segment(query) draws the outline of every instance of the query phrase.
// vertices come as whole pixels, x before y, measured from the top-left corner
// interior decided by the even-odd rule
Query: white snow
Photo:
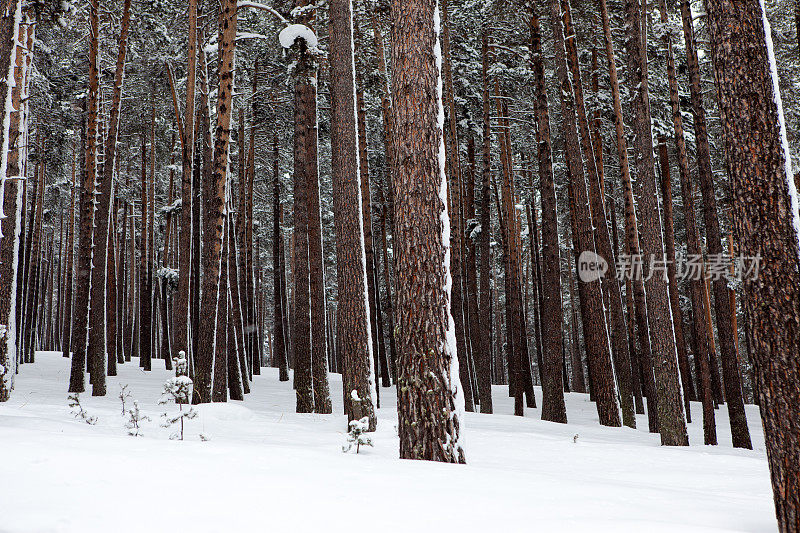
[[[185,421],[186,442],[168,440],[173,429],[159,427],[159,401],[164,381],[171,376],[156,359],[151,373],[142,372],[136,359],[119,367],[119,376],[108,378],[108,397],[81,396],[81,405],[99,421],[93,427],[73,417],[66,401],[70,361],[56,352],[38,352],[35,364],[23,365],[10,401],[0,405],[0,448],[4,457],[0,487],[3,531],[115,532],[164,531],[259,531],[268,524],[271,531],[353,532],[353,512],[358,512],[359,522],[382,532],[437,531],[701,532],[744,531],[777,531],[758,409],[746,406],[755,451],[732,449],[726,409],[716,412],[720,446],[702,446],[701,404],[692,403],[695,422],[689,425],[691,447],[673,448],[659,446],[659,436],[647,433],[646,417],[638,416],[638,429],[600,427],[595,409],[586,394],[566,394],[569,425],[541,422],[539,409],[527,409],[525,417],[513,417],[513,402],[504,386],[494,386],[494,415],[466,413],[467,466],[398,459],[395,393],[384,388],[377,432],[369,435],[375,447],[361,448],[359,455],[341,452],[348,431],[339,374],[330,374],[334,415],[296,414],[291,382],[278,382],[277,369],[263,368],[245,401],[197,406],[198,417]],[[142,413],[153,420],[141,422],[142,437],[128,437],[117,393],[125,383]],[[200,432],[212,439],[202,443]],[[309,507],[308,494],[317,495]]]
[[[318,44],[318,39],[314,32],[308,27],[302,24],[290,24],[281,30],[279,36],[279,40],[282,47],[287,49],[292,47],[298,38],[305,40],[309,49],[315,49]]]

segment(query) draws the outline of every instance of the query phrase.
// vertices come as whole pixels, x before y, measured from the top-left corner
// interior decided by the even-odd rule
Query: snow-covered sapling
[[[92,425],[97,424],[97,417],[89,415],[80,403],[80,397],[79,393],[72,393],[68,395],[68,406],[72,409],[72,413],[75,417],[84,420],[87,424]]]
[[[175,415],[171,415],[166,412],[162,413],[162,427],[168,428],[180,422],[180,431],[172,434],[169,439],[175,439],[184,440],[184,419],[192,419],[196,417],[197,413],[191,406],[188,411],[183,411],[182,405],[189,403],[192,394],[193,386],[192,380],[187,375],[177,375],[165,381],[163,393],[159,401],[159,405],[166,405],[171,401],[178,405],[179,409],[179,413]],[[184,356],[183,358],[174,359],[176,367],[176,374],[186,370],[186,361]]]
[[[369,425],[369,417],[364,417],[359,420],[353,420],[349,422],[349,430],[346,444],[343,447],[343,452],[347,454],[355,445],[356,451],[358,455],[361,445],[370,446],[374,446],[368,433]]]
[[[128,434],[132,436],[141,436],[142,434],[140,431],[141,427],[140,426],[142,421],[149,421],[152,419],[148,416],[140,413],[140,409],[136,400],[133,400],[133,407],[128,410],[128,420],[125,426],[128,431]]]
[[[357,455],[361,445],[369,446],[373,446],[371,439],[368,434],[369,426],[369,417],[365,416],[359,419],[354,419],[349,422],[349,429],[346,443],[342,448],[344,453],[348,452],[355,446]],[[361,414],[361,410],[360,405],[362,400],[359,397],[355,389],[351,391],[351,396],[354,413],[357,416]]]

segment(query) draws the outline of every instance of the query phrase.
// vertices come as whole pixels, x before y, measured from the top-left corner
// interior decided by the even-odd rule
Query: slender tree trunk
[[[71,353],[73,298],[73,291],[74,253],[75,203],[76,190],[75,157],[73,152],[72,176],[72,180],[69,210],[69,224],[67,230],[67,241],[66,264],[65,272],[64,311],[62,318],[62,353],[63,357],[69,357]],[[127,204],[124,210],[123,224],[127,215]],[[124,247],[121,259],[124,261]],[[123,227],[123,243],[124,241],[124,229]],[[125,282],[123,277],[123,286]]]
[[[273,195],[273,271],[274,303],[273,361],[279,369],[279,381],[288,381],[288,360],[286,351],[285,324],[286,319],[285,296],[285,278],[283,270],[282,245],[283,236],[281,227],[282,217],[281,186],[279,172],[280,158],[277,129],[273,133],[272,145],[273,149],[273,178],[274,182]]]
[[[703,218],[709,257],[721,257],[724,252],[718,218],[712,167],[702,100],[702,91],[699,67],[695,45],[691,14],[687,0],[681,0],[681,9],[685,37],[696,142],[698,171],[703,202]],[[735,340],[736,332],[733,327],[732,320],[733,311],[729,300],[727,279],[723,276],[712,283],[719,341],[721,346],[721,353],[725,393],[734,446],[751,449],[752,445],[746,420]],[[736,180],[729,172],[730,180]],[[726,4],[725,9],[734,9]]]
[[[104,161],[97,178],[97,184],[95,220],[93,262],[91,285],[90,323],[87,355],[91,367],[92,389],[92,396],[104,396],[106,392],[106,377],[107,365],[106,360],[107,342],[106,333],[107,295],[108,245],[117,139],[120,119],[120,107],[123,89],[131,0],[124,0],[111,108],[109,112],[108,135],[104,145]]]
[[[483,138],[481,180],[480,193],[478,199],[478,231],[476,244],[479,255],[478,268],[480,272],[480,298],[479,302],[480,318],[480,338],[481,342],[476,360],[481,413],[493,413],[493,407],[491,386],[492,348],[490,335],[492,315],[490,311],[492,307],[491,284],[490,236],[491,232],[490,204],[491,157],[490,104],[488,70],[489,66],[488,27],[483,27],[481,40],[482,46],[483,122]]]
[[[636,182],[640,212],[645,214],[640,219],[643,262],[646,292],[647,318],[652,350],[659,425],[662,445],[689,445],[681,393],[674,334],[669,303],[667,278],[663,273],[651,272],[651,261],[663,261],[665,256],[654,169],[653,145],[647,71],[647,54],[642,23],[643,14],[638,0],[625,0],[625,16],[627,64],[630,85],[635,88],[633,92],[634,128],[636,142],[634,148],[637,176]]]
[[[566,49],[564,43],[564,29],[561,21],[562,13],[559,0],[550,0],[551,19],[555,38],[555,68],[560,87],[562,122],[569,182],[570,209],[575,231],[573,236],[576,267],[580,268],[582,253],[594,254],[595,248],[593,225],[598,226],[601,222],[594,223],[590,209],[578,138],[574,93],[567,69]],[[604,425],[620,426],[620,419],[609,342],[602,292],[599,279],[588,277],[578,281],[584,335],[591,380],[600,422]]]
[[[189,354],[189,311],[192,253],[192,229],[194,224],[193,217],[194,212],[192,182],[194,158],[195,136],[194,120],[195,116],[195,94],[197,70],[197,0],[188,0],[188,60],[186,100],[183,128],[180,132],[182,161],[181,202],[178,265],[178,285],[173,310],[173,337],[175,353],[182,351]],[[194,246],[199,248],[200,243],[194,240]]]
[[[203,254],[203,283],[200,308],[215,314],[220,293],[220,276],[222,252],[223,228],[226,209],[225,203],[230,139],[230,128],[234,82],[235,39],[237,22],[237,7],[234,0],[223,0],[219,21],[219,85],[217,107],[217,120],[214,145],[212,176],[204,185],[206,195],[204,209],[205,224]],[[215,342],[215,321],[205,317],[199,324],[194,393],[193,403],[205,403],[211,400],[212,373]]]
[[[16,45],[17,35],[21,32],[20,23],[22,15],[20,0],[3,0],[0,4],[0,32],[5,38],[0,44],[0,72],[6,73],[0,80],[0,107],[0,114],[9,128],[0,132],[0,155],[0,197],[2,201],[0,209],[4,216],[0,221],[0,324],[4,324],[0,337],[0,394],[0,403],[9,399],[15,378],[19,345],[14,324],[19,305],[15,297],[20,276],[19,260],[21,233],[21,218],[24,210],[22,190],[19,179],[7,179],[19,174],[19,157],[21,132],[25,126],[21,121],[22,117],[20,99],[22,88],[22,50]],[[6,106],[10,99],[11,106]]]
[[[223,241],[221,251],[222,257],[219,282],[219,296],[217,300],[214,359],[213,376],[213,382],[211,402],[226,402],[228,390],[228,326],[228,270],[229,264],[228,257],[230,244],[227,230],[223,229]],[[226,215],[223,224],[226,228],[231,222],[230,215]]]
[[[532,4],[529,22],[531,32],[533,81],[535,96],[535,110],[538,128],[537,143],[538,164],[542,217],[542,306],[540,310],[542,322],[542,387],[543,391],[542,410],[542,420],[566,422],[566,411],[564,401],[562,383],[556,377],[558,359],[562,351],[562,312],[557,202],[554,180],[548,104],[547,99],[539,17],[536,7]],[[580,371],[582,381],[582,368],[578,367]],[[535,249],[530,253],[539,253]]]
[[[355,81],[353,46],[351,0],[332,0],[330,4],[330,32],[332,169],[338,295],[336,340],[344,363],[343,383],[346,412],[350,421],[368,416],[370,430],[374,430],[377,422],[375,414],[375,374],[373,366],[370,314],[365,251],[364,215],[362,211],[362,203],[358,153],[357,111],[355,107]]]
[[[139,276],[139,296],[138,300],[139,316],[139,347],[140,367],[147,371],[151,370],[152,364],[151,340],[152,336],[151,322],[152,314],[152,296],[148,281],[148,267],[150,239],[148,228],[149,208],[149,199],[147,177],[147,147],[145,134],[141,133],[141,198]]]

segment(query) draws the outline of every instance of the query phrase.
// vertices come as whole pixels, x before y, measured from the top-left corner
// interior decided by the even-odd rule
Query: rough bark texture
[[[724,253],[716,204],[715,190],[702,96],[702,91],[697,53],[695,46],[691,15],[687,0],[681,0],[681,8],[685,37],[696,142],[698,171],[703,202],[703,218],[709,257]],[[723,277],[712,282],[712,286],[723,369],[723,381],[733,440],[733,447],[752,448],[744,407],[739,366],[735,341],[736,332],[732,322],[733,311],[728,293],[727,280]],[[741,27],[734,30],[744,35],[745,29]],[[737,4],[737,9],[745,9]]]
[[[311,178],[317,179],[316,67],[315,58],[311,56],[304,40],[298,39],[295,43],[297,59],[294,101],[294,259],[292,274],[294,279],[293,334],[294,383],[297,399],[296,412],[314,412],[314,400],[312,376],[312,338],[310,288],[309,236],[309,193]]]
[[[355,103],[354,68],[351,0],[331,0],[330,6],[331,127],[333,200],[336,243],[338,298],[336,329],[337,350],[344,363],[343,374],[345,409],[349,421],[368,417],[370,430],[374,430],[377,422],[373,400],[375,386],[366,266],[358,145],[357,125]],[[357,402],[352,392],[357,394]]]
[[[71,370],[69,392],[84,392],[84,369],[86,365],[87,333],[89,317],[89,303],[92,261],[95,183],[97,172],[96,162],[97,148],[97,118],[99,89],[98,70],[98,45],[97,40],[99,28],[99,0],[92,0],[89,12],[91,26],[89,68],[89,91],[86,103],[86,127],[84,145],[85,166],[80,201],[80,229],[78,247],[76,294],[73,316],[73,332],[74,346]]]
[[[438,25],[436,0],[392,0],[392,85],[395,89],[394,122],[397,129],[394,142],[398,173],[394,182],[395,256],[397,267],[398,414],[401,458],[465,463],[464,452],[459,443],[460,421],[459,411],[463,406],[458,378],[453,319],[450,314],[449,223],[447,212],[447,181],[440,163],[444,155],[443,120],[440,87]]]
[[[639,0],[625,0],[626,55],[630,86],[635,88],[633,92],[634,128],[636,142],[634,151],[637,174],[636,182],[640,220],[641,251],[643,255],[645,281],[648,331],[650,335],[658,414],[659,427],[662,445],[689,445],[681,393],[676,350],[669,302],[667,279],[660,273],[649,276],[651,258],[655,261],[662,261],[665,257],[655,175],[647,71],[647,52],[643,44],[642,13]]]
[[[207,193],[204,209],[203,284],[201,309],[215,316],[219,294],[219,287],[223,230],[228,159],[230,144],[230,128],[234,82],[235,39],[237,22],[237,7],[234,0],[223,0],[219,21],[219,85],[212,176],[204,186]],[[212,371],[215,341],[215,320],[205,316],[199,323],[198,345],[193,403],[205,403],[211,400]]]
[[[761,256],[761,271],[756,278],[746,277],[743,284],[743,303],[750,319],[748,324],[754,347],[753,355],[759,386],[759,401],[779,529],[783,532],[800,532],[800,355],[797,350],[800,339],[800,275],[798,256],[798,214],[797,194],[788,162],[788,146],[777,79],[769,71],[775,60],[768,48],[771,35],[762,3],[752,0],[744,1],[708,0],[707,7],[713,61],[726,149],[725,164],[733,185],[733,216],[735,236],[741,253],[746,256]]]
[[[285,279],[282,269],[282,246],[283,237],[281,227],[282,218],[281,187],[279,172],[280,157],[277,132],[275,131],[272,138],[273,156],[273,178],[274,182],[273,195],[273,271],[274,303],[273,362],[279,369],[279,381],[288,381],[288,360],[286,350],[286,345],[284,321],[286,320],[285,297]]]
[[[566,411],[564,402],[563,389],[560,379],[553,379],[560,370],[560,358],[563,346],[562,333],[562,313],[560,259],[558,233],[557,202],[554,180],[548,104],[547,99],[539,17],[535,5],[531,4],[530,29],[531,33],[533,82],[535,94],[535,107],[538,129],[537,143],[539,186],[541,198],[542,252],[541,272],[542,278],[541,312],[542,348],[542,387],[543,391],[542,410],[542,420],[566,422]]]
[[[579,268],[581,252],[595,253],[594,231],[578,137],[574,94],[568,71],[563,29],[561,20],[562,14],[559,0],[550,0],[551,22],[553,26],[555,54],[555,68],[560,88],[560,97],[562,117],[562,129],[565,141],[566,160],[569,179],[570,210],[574,229],[573,235],[575,262]],[[578,283],[581,305],[581,313],[592,387],[601,425],[617,426],[621,424],[609,344],[606,317],[603,305],[603,298],[599,279],[587,281],[579,279]]]

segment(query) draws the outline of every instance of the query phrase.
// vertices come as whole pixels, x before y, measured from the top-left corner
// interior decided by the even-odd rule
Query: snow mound
[[[291,48],[298,38],[304,39],[306,41],[308,48],[316,48],[318,44],[318,39],[314,32],[308,27],[302,24],[291,24],[282,29],[279,35],[279,41],[283,48]]]
[[[214,403],[202,404],[195,407],[200,413],[203,418],[207,420],[230,421],[244,421],[252,419],[254,415],[252,411],[246,407],[230,402],[225,403]]]

